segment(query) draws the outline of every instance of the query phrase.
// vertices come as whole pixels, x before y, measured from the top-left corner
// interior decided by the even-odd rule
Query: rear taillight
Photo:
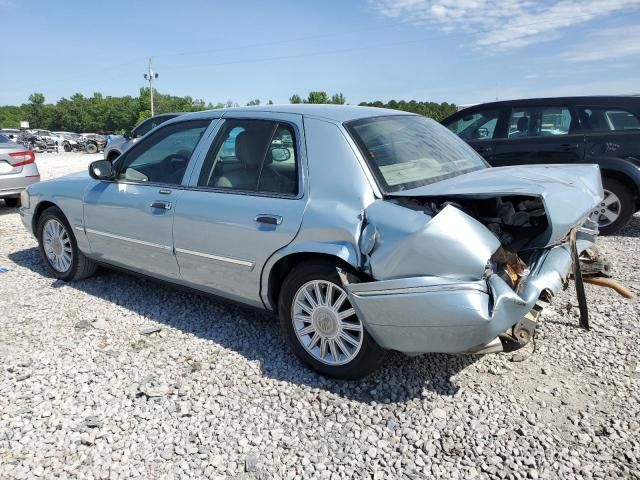
[[[35,154],[31,151],[24,151],[22,152],[9,153],[9,156],[17,163],[12,163],[12,166],[15,167],[23,166],[29,164],[34,163],[35,159]]]

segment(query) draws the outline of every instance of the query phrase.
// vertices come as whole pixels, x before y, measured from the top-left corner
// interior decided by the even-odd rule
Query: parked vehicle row
[[[442,123],[466,141],[493,166],[540,164],[596,164],[600,166],[605,197],[592,212],[592,219],[598,223],[601,233],[610,235],[623,227],[640,207],[640,97],[628,96],[606,97],[573,97],[532,99],[496,102],[472,106],[462,110],[445,119]]]
[[[39,129],[31,130],[1,129],[0,133],[14,142],[22,144],[37,153],[51,151],[59,151],[60,148],[67,152],[78,152],[97,153],[104,150],[107,142],[105,137],[101,135],[92,133],[77,134],[70,132],[54,132]]]
[[[52,274],[65,282],[92,276],[99,265],[114,266],[278,313],[283,333],[294,353],[306,364],[323,374],[344,378],[359,378],[378,368],[387,349],[414,354],[426,352],[488,352],[522,347],[535,333],[536,304],[541,296],[547,299],[566,284],[577,254],[592,245],[598,230],[591,214],[604,198],[598,165],[532,165],[492,168],[464,142],[437,122],[417,115],[376,108],[327,105],[294,105],[213,110],[182,115],[162,123],[113,160],[94,161],[86,172],[32,185],[23,193],[20,214],[25,227],[37,237],[42,258]]]

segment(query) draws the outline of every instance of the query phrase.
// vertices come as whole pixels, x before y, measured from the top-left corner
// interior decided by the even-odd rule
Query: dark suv
[[[493,166],[529,164],[582,163],[594,163],[600,166],[605,194],[605,198],[591,217],[597,221],[603,234],[612,234],[625,225],[634,213],[640,209],[640,97],[628,96],[605,97],[574,97],[533,99],[493,102],[466,108],[448,117],[442,123],[466,141]]]

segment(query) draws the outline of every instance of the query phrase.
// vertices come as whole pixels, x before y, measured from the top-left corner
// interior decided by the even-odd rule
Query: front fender
[[[29,208],[20,210],[24,226],[35,235],[36,231],[36,218],[35,213],[39,211],[43,202],[51,203],[60,208],[72,228],[80,250],[86,252],[90,250],[88,241],[83,229],[84,221],[84,209],[83,202],[84,194],[94,181],[84,173],[80,173],[69,176],[38,183],[29,188],[30,203]]]

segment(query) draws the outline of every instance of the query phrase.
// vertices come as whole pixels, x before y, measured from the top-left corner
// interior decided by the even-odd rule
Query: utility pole
[[[153,81],[158,78],[158,73],[154,73],[152,67],[152,60],[149,56],[148,69],[148,73],[144,74],[144,78],[149,81],[150,89],[150,96],[151,116],[154,116],[154,94]]]

